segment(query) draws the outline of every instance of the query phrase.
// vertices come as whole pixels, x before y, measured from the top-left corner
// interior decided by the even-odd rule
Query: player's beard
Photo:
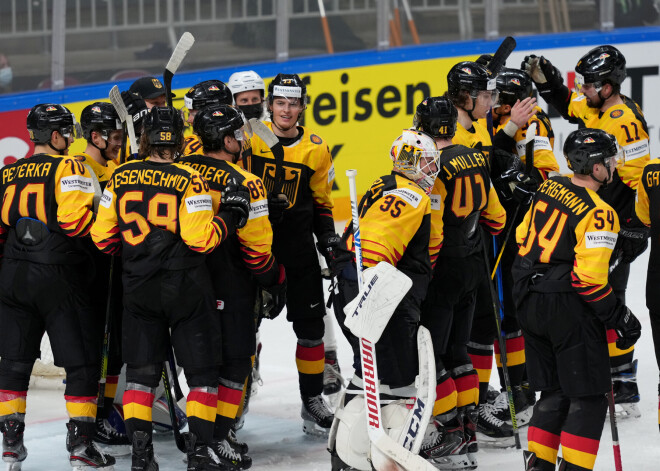
[[[599,93],[593,97],[586,97],[587,106],[591,108],[597,109],[601,108],[602,105],[604,100],[600,97],[600,93]],[[594,99],[596,100],[598,101],[594,101]]]

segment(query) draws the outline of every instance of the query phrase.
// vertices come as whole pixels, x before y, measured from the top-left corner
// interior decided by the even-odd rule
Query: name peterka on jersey
[[[446,181],[450,180],[458,173],[467,169],[473,168],[484,167],[488,166],[486,159],[483,153],[479,152],[474,152],[469,154],[456,156],[442,165],[442,170],[446,177]]]
[[[113,178],[116,188],[123,185],[144,185],[157,186],[163,188],[170,188],[175,189],[180,192],[183,192],[189,183],[189,178],[184,175],[166,172],[160,170],[148,169],[129,169],[121,171],[115,171]]]
[[[3,185],[17,178],[44,177],[48,175],[52,167],[52,162],[47,162],[45,163],[29,163],[26,165],[22,165],[10,167],[3,167]]]
[[[568,188],[563,185],[559,182],[550,179],[545,181],[538,191],[549,196],[564,205],[576,215],[579,215],[590,207],[588,204]]]

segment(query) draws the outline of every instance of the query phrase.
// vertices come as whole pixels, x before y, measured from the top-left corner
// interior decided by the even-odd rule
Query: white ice
[[[325,441],[303,435],[295,360],[295,336],[283,313],[278,319],[262,322],[261,336],[263,347],[261,358],[261,371],[263,385],[251,402],[245,425],[238,437],[248,442],[253,460],[252,469],[277,471],[330,470],[330,463]],[[635,357],[639,359],[638,383],[641,396],[641,418],[618,421],[623,470],[649,471],[660,469],[660,438],[657,413],[658,395],[658,376],[647,309],[645,305],[645,286],[648,251],[632,265],[627,298],[629,307],[639,317],[643,327],[642,337],[637,345]],[[30,390],[27,402],[27,426],[25,434],[28,456],[23,466],[23,471],[61,471],[70,470],[64,444],[66,415],[62,391],[42,390]],[[480,471],[524,470],[522,452],[513,448],[500,450],[482,448],[478,455]],[[186,470],[182,455],[176,448],[172,438],[157,438],[155,444],[161,471]],[[615,470],[609,421],[606,421],[595,469],[601,471]],[[351,376],[351,351],[338,328],[340,366],[345,375]],[[130,457],[118,458],[115,470],[130,470]],[[521,431],[522,447],[526,449],[526,428]]]

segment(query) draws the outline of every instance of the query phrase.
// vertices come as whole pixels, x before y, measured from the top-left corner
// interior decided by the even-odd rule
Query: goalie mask
[[[423,132],[412,129],[406,129],[393,143],[390,150],[390,156],[394,164],[394,171],[406,177],[416,183],[428,194],[434,185],[435,179],[439,171],[439,159],[440,153],[437,149],[434,139]]]
[[[423,131],[435,139],[452,139],[455,133],[458,113],[452,102],[446,97],[427,97],[418,105],[413,120],[413,126],[419,131]]]
[[[57,104],[38,104],[31,109],[27,116],[26,122],[29,135],[32,142],[42,145],[46,144],[59,153],[64,152],[68,146],[62,149],[54,148],[51,142],[52,132],[57,131],[66,139],[74,139],[82,137],[82,131],[73,114],[64,106]]]

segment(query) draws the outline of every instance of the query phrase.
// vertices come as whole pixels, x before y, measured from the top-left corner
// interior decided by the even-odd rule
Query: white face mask
[[[4,68],[0,68],[0,87],[7,87],[11,84],[13,77],[12,67],[6,67]]]

